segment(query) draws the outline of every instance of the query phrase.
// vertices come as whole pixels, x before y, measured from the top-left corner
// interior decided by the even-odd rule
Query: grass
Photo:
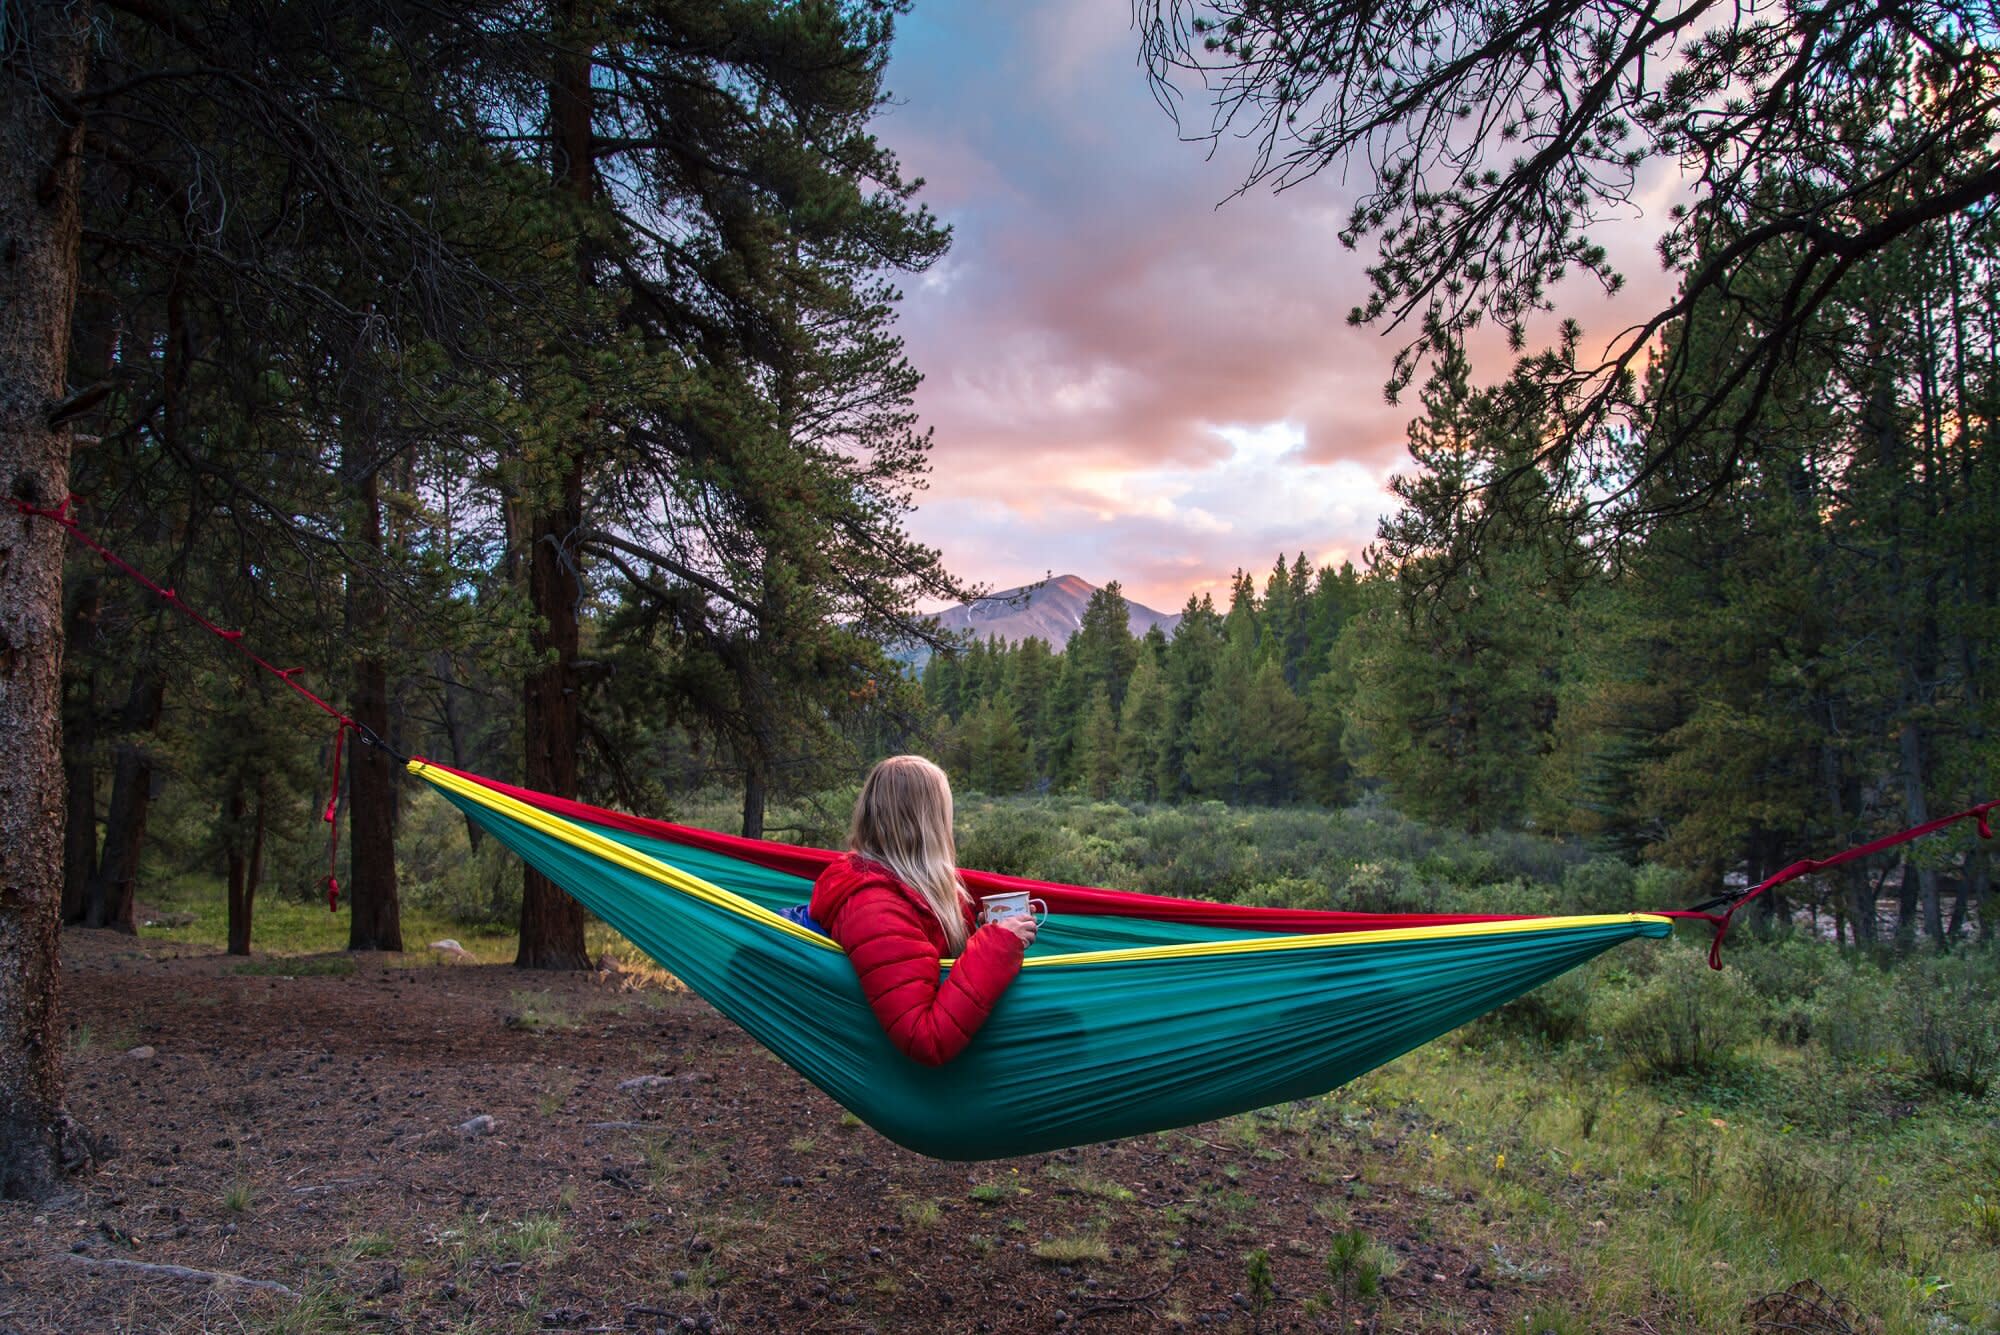
[[[991,1205],[1010,1203],[1025,1195],[1031,1194],[1030,1189],[1010,1184],[989,1184],[978,1184],[969,1189],[967,1198],[976,1203]]]
[[[242,1213],[247,1211],[253,1200],[252,1188],[247,1183],[239,1180],[228,1187],[220,1198],[223,1208],[233,1213]]]
[[[348,1261],[353,1261],[390,1255],[395,1249],[394,1240],[387,1233],[373,1232],[364,1232],[349,1237],[340,1252]]]
[[[349,926],[345,905],[330,913],[322,897],[310,901],[267,894],[258,899],[253,917],[252,956],[233,970],[247,976],[288,976],[335,975],[352,972],[356,963],[346,952]],[[148,876],[139,894],[157,925],[140,925],[139,936],[220,950],[227,944],[227,901],[221,880],[203,873]],[[405,953],[386,959],[392,967],[449,967],[459,962],[429,948],[429,942],[456,940],[478,964],[512,963],[519,939],[512,925],[470,925],[406,897],[399,907]],[[624,937],[602,923],[591,922],[586,928],[586,943],[592,960],[608,954],[639,981],[664,986],[679,986]]]
[[[921,1230],[935,1227],[940,1221],[942,1214],[939,1204],[935,1200],[925,1199],[916,1199],[903,1202],[899,1208],[899,1213],[905,1224],[912,1228]]]
[[[1054,1164],[1046,1170],[1049,1176],[1059,1184],[1081,1195],[1101,1200],[1119,1203],[1132,1201],[1136,1197],[1130,1189],[1104,1178],[1060,1164]]]
[[[552,1214],[537,1213],[528,1215],[497,1235],[497,1246],[502,1255],[525,1262],[560,1259],[569,1249],[571,1242],[566,1226]]]
[[[1884,1121],[1861,1115],[1885,1073],[1858,1075],[1850,1088],[1803,1068],[1798,1050],[1764,1044],[1734,1075],[1708,1081],[1618,1084],[1609,1065],[1598,1074],[1616,1093],[1602,1099],[1581,1080],[1550,1081],[1548,1053],[1527,1046],[1473,1051],[1435,1043],[1359,1080],[1329,1099],[1343,1120],[1374,1130],[1398,1122],[1423,1126],[1373,1165],[1379,1193],[1407,1192],[1432,1203],[1432,1227],[1480,1242],[1489,1273],[1530,1288],[1566,1264],[1580,1287],[1580,1306],[1561,1322],[1552,1310],[1524,1329],[1599,1330],[1632,1313],[1667,1312],[1678,1330],[1741,1330],[1745,1303],[1809,1277],[1878,1319],[1887,1331],[1979,1331],[2000,1327],[2000,1256],[1984,1241],[1973,1197],[2000,1173],[1992,1145],[1992,1104],[1935,1098],[1912,1115]],[[1591,1138],[1579,1136],[1579,1104],[1588,1101]],[[1476,1229],[1479,1213],[1497,1222]],[[1466,1191],[1476,1204],[1453,1204]]]
[[[1077,1235],[1047,1239],[1036,1243],[1031,1250],[1035,1258],[1049,1264],[1073,1265],[1099,1263],[1107,1263],[1110,1259],[1110,1248],[1103,1237],[1092,1235]]]
[[[286,1301],[268,1316],[261,1319],[252,1318],[244,1328],[266,1335],[335,1335],[355,1329],[356,1316],[350,1297],[333,1285],[315,1285],[307,1288],[297,1303]]]

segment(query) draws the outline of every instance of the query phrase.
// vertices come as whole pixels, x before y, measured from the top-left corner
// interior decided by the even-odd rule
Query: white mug
[[[979,924],[984,925],[1022,914],[1035,913],[1038,925],[1046,920],[1048,911],[1045,901],[1030,898],[1026,891],[994,894],[980,897]]]

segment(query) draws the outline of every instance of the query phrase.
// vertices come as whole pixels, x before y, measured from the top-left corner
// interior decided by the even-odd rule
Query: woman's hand
[[[1020,941],[1024,949],[1033,943],[1037,936],[1038,925],[1032,914],[1022,913],[999,920],[997,925],[1015,935]]]

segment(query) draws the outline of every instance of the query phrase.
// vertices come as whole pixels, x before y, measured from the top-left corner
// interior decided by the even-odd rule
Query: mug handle
[[[1049,911],[1045,901],[1038,899],[1029,899],[1028,904],[1030,913],[1036,915],[1036,922],[1038,926],[1045,924],[1049,915]]]

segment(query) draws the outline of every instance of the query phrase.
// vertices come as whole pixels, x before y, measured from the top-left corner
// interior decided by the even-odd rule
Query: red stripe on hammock
[[[1246,929],[1278,933],[1318,933],[1519,920],[1543,915],[1460,914],[1456,915],[1363,913],[1246,906],[1062,884],[961,868],[963,880],[974,894],[1024,890],[1044,900],[1052,913],[1130,917],[1203,926]],[[563,818],[711,852],[811,881],[840,853],[725,834],[631,815],[514,786],[426,759],[421,762]]]

